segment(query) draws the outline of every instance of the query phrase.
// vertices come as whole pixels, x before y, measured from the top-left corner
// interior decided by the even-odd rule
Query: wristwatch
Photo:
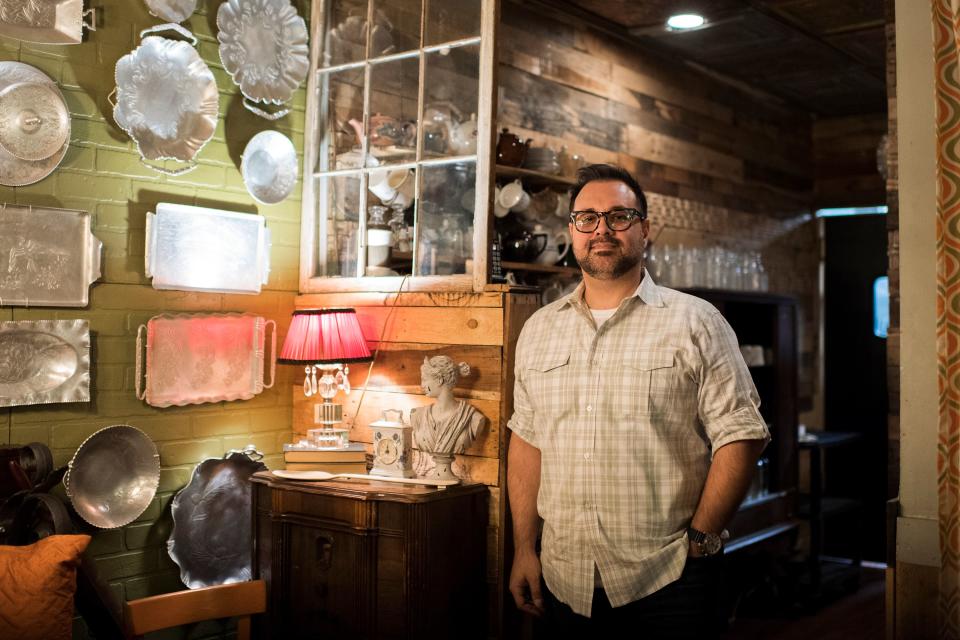
[[[722,549],[723,545],[723,541],[729,537],[729,534],[725,529],[721,534],[711,533],[700,531],[690,526],[687,531],[690,541],[697,545],[698,549],[703,556],[712,556],[718,554]]]

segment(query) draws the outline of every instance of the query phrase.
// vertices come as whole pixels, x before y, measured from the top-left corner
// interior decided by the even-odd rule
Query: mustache
[[[600,238],[596,239],[591,239],[588,244],[588,249],[592,249],[596,246],[608,245],[609,246],[619,247],[620,243],[615,240],[607,238]]]

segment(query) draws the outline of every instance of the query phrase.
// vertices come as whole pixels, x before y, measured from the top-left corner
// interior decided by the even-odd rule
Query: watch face
[[[719,552],[722,546],[722,541],[719,535],[711,533],[707,533],[701,545],[702,552],[706,555],[713,555]]]
[[[376,454],[377,457],[380,462],[386,465],[390,465],[397,461],[399,453],[399,449],[396,443],[392,439],[384,438],[377,443]]]

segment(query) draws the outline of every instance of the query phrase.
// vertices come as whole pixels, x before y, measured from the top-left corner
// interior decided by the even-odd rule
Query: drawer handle
[[[317,565],[320,570],[328,570],[332,567],[333,537],[326,535],[318,535],[315,542],[317,546],[316,553]]]

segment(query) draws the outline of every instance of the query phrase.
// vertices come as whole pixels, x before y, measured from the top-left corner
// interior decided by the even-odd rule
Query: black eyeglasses
[[[570,220],[579,232],[590,233],[598,228],[601,216],[605,221],[607,226],[614,231],[624,231],[630,228],[636,221],[645,219],[645,215],[637,209],[631,208],[618,208],[606,212],[588,211],[575,211],[570,214]]]

